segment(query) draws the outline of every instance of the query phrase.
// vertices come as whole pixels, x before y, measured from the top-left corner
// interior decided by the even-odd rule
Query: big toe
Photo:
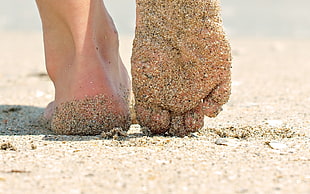
[[[139,105],[135,105],[137,120],[138,120],[142,127],[146,127],[154,134],[162,134],[166,132],[169,128],[170,124],[170,113],[166,110],[164,110],[158,107],[149,107],[149,108]]]

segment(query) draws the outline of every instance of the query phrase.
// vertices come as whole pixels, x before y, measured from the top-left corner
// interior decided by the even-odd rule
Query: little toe
[[[142,127],[146,127],[154,134],[162,134],[166,132],[169,128],[170,124],[170,113],[166,110],[164,110],[159,107],[152,107],[147,108],[143,106],[139,105],[135,105],[137,119]]]
[[[230,73],[226,71],[227,72],[224,72],[221,78],[223,81],[216,87],[213,90],[208,96],[214,101],[221,105],[226,104],[224,103],[228,102],[231,92],[231,82]]]
[[[203,114],[209,117],[216,117],[222,110],[222,105],[218,103],[208,96],[204,99],[203,100],[203,104],[202,111],[203,109]]]
[[[203,107],[202,107],[204,114],[205,115],[209,117],[215,117],[222,111],[222,107],[229,99],[229,98],[231,91],[231,87],[230,74],[226,72],[227,75],[224,76],[225,79],[216,87],[210,92],[208,96],[203,99]]]

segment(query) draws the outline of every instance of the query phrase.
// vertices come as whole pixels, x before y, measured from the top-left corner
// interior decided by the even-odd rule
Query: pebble
[[[162,165],[169,164],[169,161],[167,160],[156,160],[156,164],[157,163]]]
[[[9,142],[4,142],[6,143],[2,143],[0,146],[0,150],[12,151],[16,151],[18,150],[14,147],[16,146],[14,146]]]

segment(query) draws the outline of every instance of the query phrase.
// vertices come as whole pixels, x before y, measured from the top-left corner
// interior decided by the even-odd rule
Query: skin
[[[65,104],[77,100],[81,101],[85,99],[89,100],[98,96],[103,96],[109,100],[108,104],[101,103],[92,110],[84,109],[83,110],[92,114],[103,109],[109,114],[113,113],[115,117],[120,117],[127,119],[129,114],[128,101],[126,95],[130,89],[130,80],[127,71],[120,58],[119,53],[118,36],[113,22],[101,0],[85,0],[81,1],[71,0],[66,0],[61,2],[52,0],[36,0],[42,22],[44,41],[46,64],[48,74],[55,86],[55,100],[48,105],[45,112],[45,117],[52,122],[52,130],[66,134],[65,128],[77,128],[82,126],[60,126],[59,122],[53,122],[54,118],[62,118],[54,114],[56,109],[58,114],[64,114],[61,107]],[[68,134],[85,134],[89,135],[100,132],[96,129],[89,129],[88,133],[81,133],[77,130],[73,130]],[[96,118],[95,122],[104,122],[104,110],[100,117]],[[72,106],[73,114],[81,113],[81,109]],[[66,115],[66,119],[74,116]],[[124,124],[118,127],[124,127]],[[110,130],[105,128],[104,130]]]
[[[137,24],[133,50],[132,61],[133,90],[136,102],[135,107],[137,118],[141,125],[150,129],[153,134],[163,134],[167,132],[173,135],[184,136],[196,131],[203,127],[204,121],[203,122],[204,115],[211,117],[215,117],[222,109],[222,105],[227,102],[230,94],[230,76],[231,60],[230,47],[222,28],[222,23],[219,11],[219,2],[212,0],[137,0]]]

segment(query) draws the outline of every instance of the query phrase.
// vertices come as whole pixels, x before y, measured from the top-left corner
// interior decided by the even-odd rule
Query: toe
[[[170,135],[182,137],[186,136],[188,132],[187,131],[185,126],[184,115],[173,115],[171,119],[171,123],[170,127],[169,132]]]
[[[230,76],[228,75],[225,80],[214,89],[213,90],[207,97],[203,99],[203,107],[202,107],[204,114],[205,115],[209,117],[215,117],[222,111],[222,107],[229,99],[229,98],[231,91]]]
[[[209,97],[213,99],[213,101],[214,101],[221,105],[225,104],[229,99],[229,97],[231,93],[231,87],[230,74],[227,72],[224,73],[222,79],[224,80],[215,88],[213,90],[209,95]]]
[[[166,132],[169,128],[170,124],[170,113],[166,110],[164,110],[158,107],[148,108],[145,107],[140,105],[135,105],[137,119],[140,124],[143,127],[147,127],[154,134],[162,134]]]
[[[182,115],[176,115],[172,116],[171,123],[169,131],[169,134],[176,136],[183,137],[192,133],[196,132],[203,127],[204,123],[204,117],[203,108],[202,110],[203,105],[201,104],[195,108]]]
[[[216,117],[222,110],[222,105],[218,103],[212,99],[209,96],[207,97],[203,100],[203,104],[202,111],[203,109],[203,114],[209,117]]]
[[[204,123],[204,119],[203,104],[201,103],[195,108],[191,110],[185,114],[185,126],[188,130],[190,132],[196,132],[203,127]]]

